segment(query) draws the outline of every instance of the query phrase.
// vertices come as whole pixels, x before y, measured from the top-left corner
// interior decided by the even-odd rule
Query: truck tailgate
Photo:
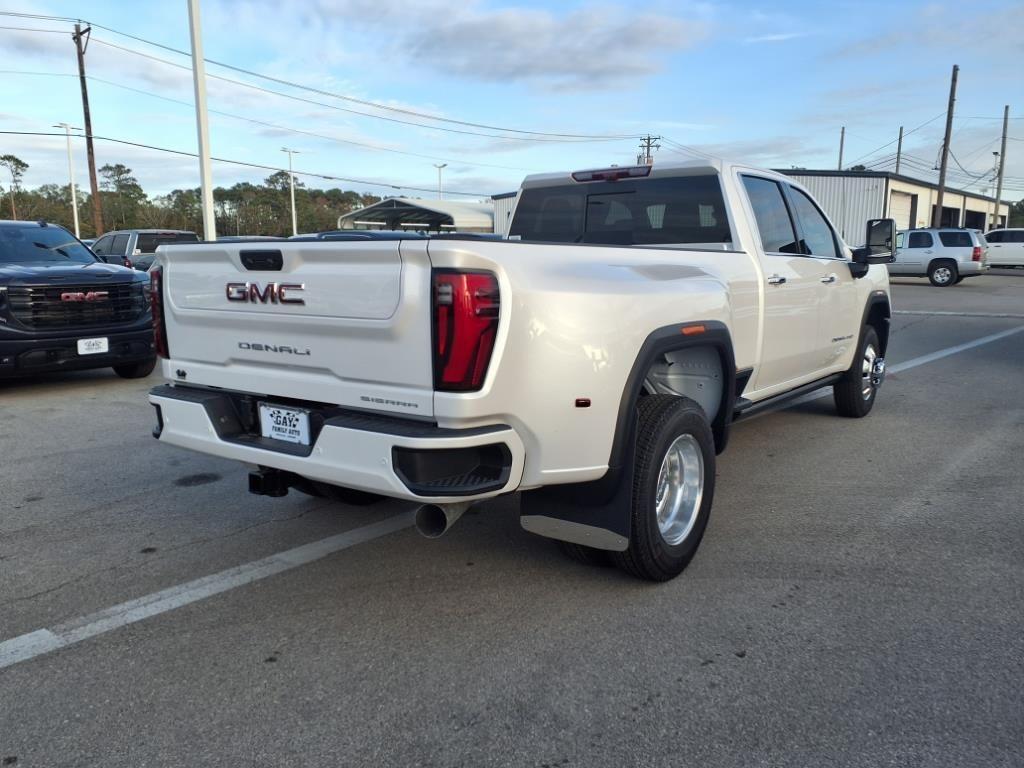
[[[430,267],[425,244],[405,241],[378,242],[315,242],[179,246],[163,251],[165,319],[171,359],[165,367],[169,379],[180,379],[179,370],[186,374],[185,383],[212,386],[253,393],[428,417],[433,413],[430,305]]]

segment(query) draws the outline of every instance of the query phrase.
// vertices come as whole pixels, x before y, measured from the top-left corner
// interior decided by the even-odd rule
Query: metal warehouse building
[[[508,233],[511,217],[515,204],[517,192],[510,192],[492,195],[494,232],[498,234],[505,235]]]
[[[859,245],[867,219],[893,217],[899,230],[930,226],[938,190],[938,184],[888,172],[867,171],[863,172],[792,169],[779,169],[780,173],[794,177],[812,193],[844,237],[852,245]],[[947,187],[944,194],[942,220],[942,226],[971,228],[986,231],[990,230],[995,199],[980,194]],[[998,226],[1005,227],[1009,212],[1009,202],[999,206]]]

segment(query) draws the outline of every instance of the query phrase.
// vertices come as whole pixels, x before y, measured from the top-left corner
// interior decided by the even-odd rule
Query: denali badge
[[[239,349],[263,352],[267,352],[305,356],[309,356],[312,351],[308,348],[302,348],[285,345],[278,345],[258,343],[238,342]]]
[[[65,292],[61,293],[60,298],[62,302],[97,302],[109,300],[109,291],[90,291],[88,292]]]
[[[305,288],[304,284],[288,284],[272,282],[261,288],[259,284],[254,282],[234,282],[226,284],[226,299],[235,302],[304,305],[306,301],[299,294],[303,292]]]

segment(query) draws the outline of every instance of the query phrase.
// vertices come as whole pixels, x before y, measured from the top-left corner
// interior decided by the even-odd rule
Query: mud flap
[[[554,485],[523,492],[521,496],[520,523],[525,530],[550,538],[558,539],[605,550],[623,551],[627,549],[629,542],[637,416],[634,412],[625,449],[620,457],[621,465],[610,469],[602,479],[585,483]]]

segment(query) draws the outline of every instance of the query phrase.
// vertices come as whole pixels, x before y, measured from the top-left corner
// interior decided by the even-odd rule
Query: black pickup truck
[[[57,371],[111,367],[123,378],[145,378],[153,369],[156,361],[146,275],[124,267],[104,263],[64,228],[44,222],[0,221],[0,378]]]

